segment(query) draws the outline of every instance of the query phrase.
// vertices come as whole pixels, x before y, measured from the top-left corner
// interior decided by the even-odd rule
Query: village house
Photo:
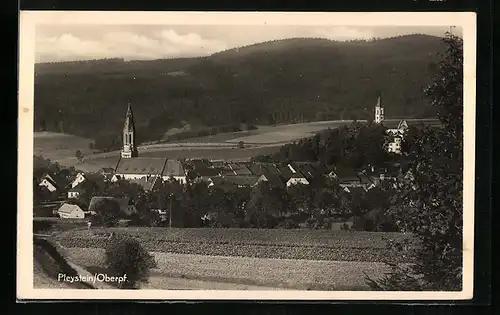
[[[294,174],[291,169],[287,166],[280,166],[279,168],[278,166],[279,175],[285,183],[289,181],[289,180],[293,175]]]
[[[310,182],[307,179],[304,175],[298,172],[294,172],[296,173],[293,173],[289,180],[286,182],[286,186],[289,187],[296,185],[302,184],[303,185],[309,185]]]
[[[49,191],[51,192],[55,192],[58,188],[56,182],[51,179],[50,175],[47,175],[39,181],[39,186],[44,187]]]
[[[74,188],[81,184],[82,183],[86,180],[85,174],[81,172],[79,172],[76,176],[74,180],[70,183],[70,189]]]
[[[49,174],[45,174],[40,178],[39,182],[39,186],[41,187],[45,187],[48,191],[53,192],[58,191],[62,191],[67,185],[66,181],[64,181],[64,179],[59,176]]]
[[[67,195],[68,199],[76,199],[80,197],[80,196],[83,192],[82,186],[80,185],[76,186],[75,187],[68,190]]]
[[[270,188],[277,188],[281,189],[285,188],[285,184],[280,176],[275,174],[271,174],[267,173],[269,174],[264,174],[259,177],[258,182],[259,183],[263,182],[267,182]]]
[[[85,212],[77,205],[65,203],[57,210],[57,213],[60,218],[67,219],[81,219],[85,218]]]
[[[340,187],[341,187],[348,192],[352,190],[349,188],[361,188],[365,190],[372,182],[367,180],[363,181],[357,172],[353,170],[345,168],[337,168],[329,173],[329,176],[337,181]]]

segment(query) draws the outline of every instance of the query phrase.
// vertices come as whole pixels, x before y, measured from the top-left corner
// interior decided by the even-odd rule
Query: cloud
[[[358,39],[370,39],[375,37],[375,33],[370,30],[362,30],[352,27],[347,27],[341,26],[343,27],[332,27],[316,29],[314,33],[316,36],[325,38],[333,40],[342,41]]]
[[[182,34],[178,33],[171,29],[164,29],[154,34],[144,35],[126,31],[112,31],[102,34],[99,38],[87,39],[76,36],[70,33],[65,33],[59,36],[55,36],[47,37],[41,36],[37,38],[36,47],[36,62],[48,61],[81,60],[105,58],[144,59],[155,59],[168,58],[182,56],[186,57],[191,56],[202,56],[223,50],[227,48],[226,44],[220,40],[206,39],[195,33]]]

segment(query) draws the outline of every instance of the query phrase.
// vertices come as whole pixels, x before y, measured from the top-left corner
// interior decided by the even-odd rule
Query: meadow
[[[401,233],[361,232],[298,229],[294,230],[278,229],[217,229],[209,228],[193,229],[137,228],[133,227],[111,228],[109,229],[96,227],[89,230],[72,230],[60,233],[54,238],[65,247],[90,248],[105,248],[111,236],[126,236],[138,239],[147,250],[154,252],[216,256],[228,256],[283,259],[295,259],[327,261],[348,261],[385,262],[388,257],[398,262],[405,262],[406,256],[404,251],[397,252],[387,247],[389,241],[401,241],[412,237]]]
[[[137,239],[155,258],[157,265],[152,271],[150,281],[143,288],[156,289],[218,289],[257,290],[289,289],[308,290],[369,290],[365,279],[366,275],[373,279],[381,276],[390,270],[385,262],[389,257],[392,262],[409,263],[406,250],[396,251],[386,248],[389,241],[401,241],[412,236],[400,233],[357,232],[298,229],[228,229],[206,228],[191,229],[175,228],[120,227],[112,228],[92,227],[89,231],[82,223],[82,228],[53,230],[52,237],[64,251],[69,260],[91,272],[105,271],[105,254],[104,249],[109,242],[110,237],[125,236]],[[57,224],[67,224],[61,220],[53,220]]]
[[[150,289],[208,289],[260,290],[279,289],[312,290],[370,290],[365,281],[365,274],[373,278],[379,277],[389,270],[388,266],[382,263],[364,262],[322,261],[241,257],[216,256],[151,252],[158,266],[152,270],[150,280],[143,288]],[[104,271],[103,267],[105,260],[105,253],[103,249],[97,248],[65,248],[72,260],[85,267],[91,272]]]
[[[63,159],[69,157],[75,157],[76,150],[79,150],[86,155],[94,153],[89,148],[89,143],[93,143],[93,140],[67,134],[51,132],[34,132],[34,155],[41,155],[48,159],[55,160]]]

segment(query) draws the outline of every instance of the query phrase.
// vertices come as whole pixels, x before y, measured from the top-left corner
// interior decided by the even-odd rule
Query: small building
[[[296,171],[286,183],[286,186],[289,187],[291,186],[300,184],[305,185],[309,185],[309,182],[306,177],[302,174]]]
[[[71,219],[81,219],[85,218],[85,212],[77,205],[65,203],[57,210],[57,213],[60,218]]]
[[[80,197],[80,196],[83,192],[82,186],[80,185],[77,186],[68,190],[67,195],[68,198],[71,199],[76,199]]]
[[[76,187],[82,183],[86,180],[84,173],[80,172],[76,175],[76,176],[74,180],[70,183],[70,189],[72,189]]]
[[[49,191],[52,192],[56,192],[54,191],[58,190],[57,184],[52,179],[50,176],[45,176],[47,177],[42,178],[39,183],[39,186],[44,187]]]

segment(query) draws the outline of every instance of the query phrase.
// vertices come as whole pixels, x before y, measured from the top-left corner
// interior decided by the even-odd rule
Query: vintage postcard
[[[378,13],[108,12],[22,11],[20,15],[17,294],[19,300],[54,300],[117,299],[148,300],[460,300],[473,298],[476,38],[476,14],[465,12]]]

